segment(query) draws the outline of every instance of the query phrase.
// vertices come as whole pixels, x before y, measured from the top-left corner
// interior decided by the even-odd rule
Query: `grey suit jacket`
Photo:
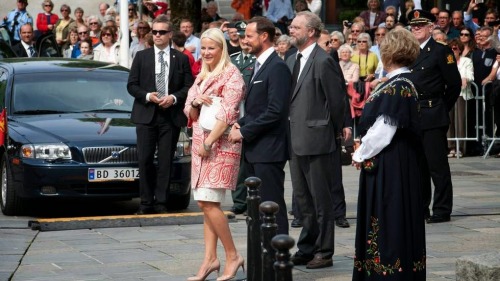
[[[298,79],[297,85],[292,91],[290,103],[290,119],[291,147],[293,152],[299,156],[310,155],[317,155],[330,153],[337,149],[336,139],[341,133],[344,116],[345,102],[346,92],[342,86],[340,68],[336,62],[322,49],[317,44],[308,59]],[[287,64],[292,72],[296,59],[296,55],[292,55],[287,60]]]

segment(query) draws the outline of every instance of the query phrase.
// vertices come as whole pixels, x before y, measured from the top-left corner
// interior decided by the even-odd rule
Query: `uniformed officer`
[[[20,34],[20,27],[28,23],[30,23],[33,27],[33,19],[27,11],[26,8],[28,5],[28,0],[17,0],[17,8],[9,12],[7,16],[4,19],[3,24],[9,32],[11,37],[11,45],[13,46],[21,41]]]
[[[244,43],[246,23],[244,22],[238,22],[233,25],[238,29],[238,33],[240,37],[239,43],[242,51],[231,54],[231,62],[240,70],[246,86],[249,84],[253,71],[254,66],[256,59],[254,55],[248,53],[249,47]],[[231,211],[236,214],[243,214],[247,209],[246,200],[247,194],[247,190],[244,184],[244,181],[247,177],[244,166],[244,161],[240,161],[240,166],[237,187],[232,193],[233,204]],[[243,116],[244,112],[243,111],[244,107],[242,103],[240,106],[240,116]]]
[[[435,17],[429,12],[421,10],[415,10],[410,13],[409,18],[412,33],[421,45],[421,52],[411,69],[419,94],[421,113],[421,125],[424,150],[426,161],[422,161],[422,182],[425,216],[428,223],[437,223],[449,221],[452,210],[452,186],[451,175],[447,155],[448,151],[446,134],[450,123],[449,112],[454,105],[460,93],[461,85],[461,79],[454,56],[450,48],[445,44],[437,42],[431,36]],[[431,188],[431,177],[435,187],[434,196],[433,213],[431,217],[429,209],[432,195]]]

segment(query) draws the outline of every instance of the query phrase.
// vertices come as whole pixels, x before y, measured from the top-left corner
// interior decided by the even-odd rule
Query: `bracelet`
[[[200,104],[195,105],[194,101],[195,103],[195,101],[194,99],[191,103],[191,106],[194,108],[199,108],[200,106]]]
[[[203,146],[204,150],[208,152],[211,151],[211,145],[208,145],[203,142]]]

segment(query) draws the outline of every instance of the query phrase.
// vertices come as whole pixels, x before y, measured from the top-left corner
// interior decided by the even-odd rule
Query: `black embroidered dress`
[[[353,276],[352,280],[359,281],[364,280],[417,281],[426,279],[426,264],[425,231],[418,159],[422,154],[418,125],[419,121],[417,94],[412,82],[408,78],[408,73],[400,73],[386,82],[370,95],[366,102],[360,122],[363,134],[373,125],[378,117],[382,116],[384,123],[397,127],[396,131],[389,144],[378,154],[364,162],[360,177],[360,185],[358,201],[356,239]]]

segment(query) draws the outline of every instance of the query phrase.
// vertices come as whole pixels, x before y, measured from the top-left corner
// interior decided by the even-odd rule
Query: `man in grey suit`
[[[310,269],[332,266],[332,257],[334,253],[334,232],[335,218],[333,209],[334,201],[332,197],[332,191],[335,184],[334,163],[337,152],[340,147],[340,138],[344,118],[345,98],[346,94],[342,84],[340,68],[334,60],[316,43],[322,29],[322,23],[318,16],[310,12],[299,12],[290,26],[291,43],[298,48],[298,53],[288,58],[287,65],[292,71],[292,83],[290,105],[291,154],[290,169],[293,190],[296,196],[298,209],[301,215],[303,227],[297,243],[298,250],[291,259],[295,265],[305,265]]]

